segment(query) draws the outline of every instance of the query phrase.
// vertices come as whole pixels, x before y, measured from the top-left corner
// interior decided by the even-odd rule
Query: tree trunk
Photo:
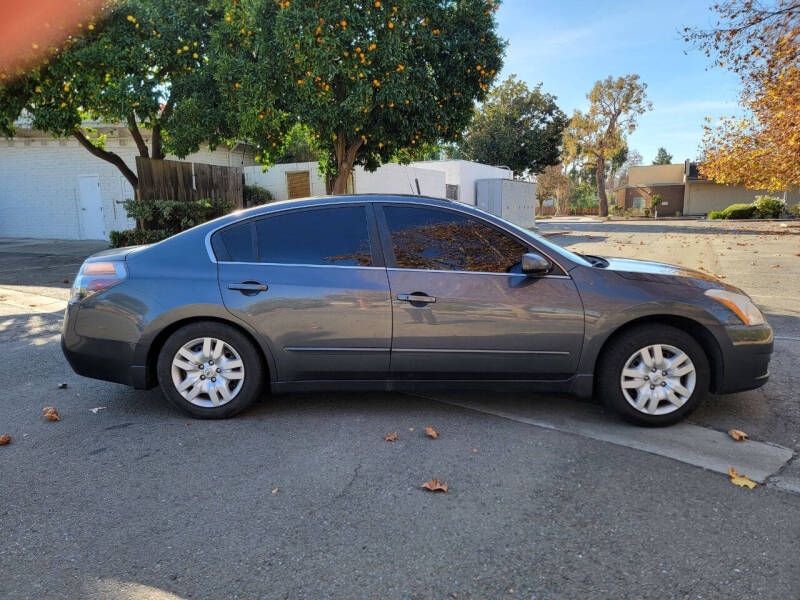
[[[135,172],[129,168],[122,158],[117,154],[100,148],[92,144],[79,129],[74,129],[73,135],[85,149],[95,156],[116,166],[133,188],[135,193],[138,191],[138,178]]]
[[[598,196],[598,208],[599,216],[604,217],[608,216],[608,203],[605,186],[605,161],[602,159],[598,159],[596,163],[596,177]]]
[[[361,139],[355,142],[349,147],[346,146],[346,141],[343,134],[339,132],[335,147],[337,163],[337,174],[332,183],[331,192],[334,195],[342,195],[347,193],[347,184],[353,167],[355,163],[356,155],[363,143]]]

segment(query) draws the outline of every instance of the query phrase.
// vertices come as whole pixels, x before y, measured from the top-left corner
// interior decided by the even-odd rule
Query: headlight
[[[105,262],[85,262],[81,267],[75,279],[72,289],[70,303],[78,302],[94,294],[108,289],[121,282],[127,278],[127,271],[124,262],[118,261],[109,261]]]
[[[723,304],[735,313],[742,321],[747,326],[763,325],[765,321],[762,313],[746,295],[720,289],[708,289],[704,294]]]

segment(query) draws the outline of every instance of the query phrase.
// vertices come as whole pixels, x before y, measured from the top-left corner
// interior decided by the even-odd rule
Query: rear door
[[[375,222],[371,205],[347,203],[279,212],[230,226],[214,234],[212,244],[219,263],[219,281],[223,299],[228,310],[254,327],[269,343],[278,369],[277,381],[356,379],[381,379],[387,377],[391,336],[391,305],[387,275],[377,241]]]
[[[576,369],[584,332],[583,308],[575,285],[566,272],[557,267],[551,275],[527,277],[519,271],[522,255],[533,249],[527,242],[487,221],[457,210],[407,203],[382,205],[377,208],[389,275],[394,315],[391,371],[393,379],[567,379]]]

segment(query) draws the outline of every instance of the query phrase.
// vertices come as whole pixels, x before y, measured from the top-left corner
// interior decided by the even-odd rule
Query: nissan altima
[[[457,203],[422,197],[364,195],[279,202],[227,215],[152,245],[104,251],[85,260],[76,278],[63,323],[62,348],[71,366],[79,374],[144,389],[159,386],[170,404],[198,418],[223,418],[239,413],[265,392],[354,389],[413,390],[428,388],[520,388],[534,392],[568,392],[581,397],[595,396],[621,416],[640,425],[668,425],[695,410],[705,393],[728,393],[760,387],[767,380],[774,335],[764,316],[744,292],[703,273],[665,264],[576,254],[481,210]]]

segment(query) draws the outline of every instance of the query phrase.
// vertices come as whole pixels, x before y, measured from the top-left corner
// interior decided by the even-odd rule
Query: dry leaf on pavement
[[[0,446],[9,444],[10,443],[12,439],[10,435],[4,434],[5,435],[0,435]]]
[[[444,492],[448,492],[448,487],[446,483],[442,483],[440,479],[437,478],[430,481],[423,483],[421,487],[424,489],[434,492],[439,491]]]
[[[272,490],[272,494],[275,495],[279,492],[279,488],[277,487]]]
[[[439,436],[438,432],[433,428],[429,426],[425,426],[425,433],[430,437],[436,440]]]
[[[749,439],[749,437],[747,433],[743,431],[736,429],[730,429],[728,432],[729,436],[736,441],[743,441]]]
[[[392,442],[397,440],[398,438],[398,432],[391,432],[393,433],[386,434],[382,436],[385,441]]]
[[[757,483],[750,479],[744,474],[739,474],[731,467],[729,467],[728,471],[730,478],[730,482],[741,487],[747,487],[751,490],[756,487]]]
[[[52,421],[59,421],[60,417],[57,410],[53,407],[45,407],[43,410],[43,414],[46,419]]]

